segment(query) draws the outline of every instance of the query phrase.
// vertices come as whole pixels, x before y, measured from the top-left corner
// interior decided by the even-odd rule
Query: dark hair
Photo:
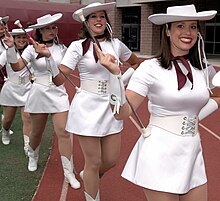
[[[169,69],[171,69],[171,56],[170,43],[170,39],[168,36],[167,37],[166,30],[171,28],[171,23],[170,23],[163,25],[162,30],[161,43],[161,47],[158,54],[155,56],[158,60],[160,63],[162,68]],[[194,67],[201,70],[202,68],[199,60],[198,43],[198,37],[197,40],[193,47],[189,50],[189,54],[188,54],[190,62]],[[201,51],[201,60],[203,60],[204,56],[201,48],[200,53]],[[200,28],[199,21],[197,22],[198,26],[198,30],[200,30]],[[203,63],[202,62],[203,68],[205,68],[205,64]]]
[[[42,35],[40,31],[41,28],[37,28],[39,29],[36,29],[34,36],[35,40],[36,41],[40,43],[44,42],[43,41]],[[57,35],[54,39],[54,43],[56,44],[60,44],[58,37]]]
[[[84,26],[82,26],[78,35],[80,39],[89,38],[90,36],[90,35],[84,24],[82,25]],[[107,27],[104,32],[104,36],[106,37],[106,40],[110,40],[111,39],[111,35],[108,30]],[[111,24],[107,14],[106,11],[104,11],[106,20],[109,25],[111,26]],[[88,19],[90,15],[89,14],[86,18],[86,21],[88,21]]]

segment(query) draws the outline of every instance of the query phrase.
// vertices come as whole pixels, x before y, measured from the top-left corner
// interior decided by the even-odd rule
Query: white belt
[[[12,76],[8,77],[8,80],[14,83],[21,85],[23,84],[23,85],[29,82],[30,80],[29,75],[27,76]]]
[[[149,125],[153,125],[161,128],[168,131],[180,136],[194,136],[197,134],[198,130],[198,117],[196,116],[190,116],[192,117],[184,116],[174,116],[156,117],[151,115]]]
[[[80,83],[80,88],[89,92],[101,95],[108,94],[109,92],[109,81],[107,80],[81,80]]]
[[[47,75],[43,76],[35,77],[34,83],[40,84],[45,86],[49,86],[53,84],[52,80],[52,76],[50,75]]]

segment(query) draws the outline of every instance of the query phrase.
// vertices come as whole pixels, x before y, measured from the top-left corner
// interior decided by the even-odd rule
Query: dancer
[[[6,17],[0,17],[0,56],[1,54],[4,50],[6,50],[7,47],[2,40],[4,38],[5,34],[5,29],[8,29],[7,24],[7,22],[9,18],[9,16],[4,16]],[[6,70],[5,66],[4,68],[1,69],[0,74],[0,92],[1,90],[3,85],[7,77]]]
[[[0,55],[1,55],[3,51],[7,49],[7,45],[3,42],[3,38],[5,37],[5,31],[9,30],[8,29],[7,23],[9,19],[9,16],[3,16],[5,17],[0,17]],[[5,66],[0,69],[0,93],[1,91],[1,90],[4,84],[7,79],[7,74]],[[11,130],[9,130],[9,134],[12,135],[13,133],[13,131]],[[4,116],[3,117],[3,113],[1,116],[1,120],[2,120]],[[1,133],[2,131],[2,130],[0,131]]]
[[[29,158],[28,169],[29,171],[33,171],[37,170],[37,166],[39,154],[40,145],[42,137],[47,121],[49,113],[51,114],[55,132],[58,138],[58,145],[65,178],[66,182],[70,183],[71,187],[75,189],[80,188],[80,184],[74,175],[73,170],[72,145],[70,135],[65,129],[69,107],[69,102],[67,93],[63,84],[58,87],[53,84],[52,80],[53,74],[50,67],[54,65],[59,65],[67,48],[64,45],[59,43],[58,36],[58,28],[55,23],[62,17],[61,12],[53,15],[48,14],[38,18],[36,24],[28,26],[35,29],[35,40],[32,40],[33,45],[29,45],[22,54],[22,59],[17,60],[14,55],[15,53],[15,49],[13,45],[13,41],[11,37],[7,37],[7,43],[9,47],[7,53],[8,60],[12,65],[14,70],[21,70],[25,65],[31,61],[34,72],[35,80],[32,87],[25,107],[25,111],[30,113],[32,128],[28,153]],[[50,63],[50,58],[54,57],[54,63]]]
[[[122,105],[119,112],[116,116],[117,119],[124,119],[131,115],[131,106],[136,110],[147,97],[149,101],[148,105],[151,115],[148,127],[149,137],[140,136],[140,137],[132,151],[122,173],[122,177],[143,188],[146,197],[148,201],[207,201],[207,181],[204,162],[202,152],[200,136],[198,130],[198,120],[201,120],[217,109],[219,104],[219,94],[214,89],[212,96],[218,96],[210,98],[210,88],[213,88],[211,81],[216,72],[212,65],[207,65],[202,46],[202,39],[199,27],[199,21],[212,19],[216,15],[217,11],[212,11],[196,12],[194,5],[185,5],[181,6],[168,7],[166,14],[157,14],[149,16],[149,20],[153,23],[159,25],[163,25],[162,33],[161,50],[159,54],[154,58],[144,61],[134,73],[130,80],[126,91],[126,95],[130,103],[126,102],[125,97],[120,100]],[[114,56],[103,54],[96,44],[95,45],[98,55],[100,63],[104,65],[112,74],[112,76],[115,80],[114,85],[120,87],[120,68],[113,62]],[[116,90],[111,92],[120,98],[121,92]]]
[[[26,156],[28,150],[29,138],[31,127],[30,118],[28,113],[24,112],[24,106],[27,100],[28,95],[31,87],[30,76],[30,65],[20,71],[14,72],[11,67],[7,62],[6,50],[0,55],[0,68],[6,65],[7,75],[8,75],[7,80],[3,86],[0,96],[0,103],[3,107],[2,130],[2,143],[6,145],[10,143],[10,135],[9,131],[12,125],[16,113],[17,107],[20,107],[23,126],[24,149]],[[22,29],[13,29],[11,34],[14,38],[15,47],[17,51],[17,57],[19,58],[23,51],[28,45],[27,41],[27,37]],[[32,31],[32,29],[26,29],[26,33]]]
[[[81,21],[77,13],[83,11],[83,16],[86,20],[87,25],[84,24],[80,35],[82,39],[72,42],[65,55],[61,63],[60,70],[64,73],[60,73],[55,68],[54,70],[55,78],[52,80],[57,84],[65,82],[65,76],[68,76],[77,66],[80,76],[80,88],[75,95],[72,101],[67,122],[66,130],[77,135],[85,160],[84,170],[80,174],[83,179],[85,192],[86,201],[99,200],[99,190],[100,178],[110,169],[115,166],[119,158],[120,153],[121,139],[120,133],[123,127],[123,122],[115,119],[111,111],[111,108],[109,104],[109,72],[100,65],[97,61],[93,51],[93,44],[91,41],[94,36],[98,41],[103,51],[114,54],[118,63],[120,59],[132,65],[133,69],[129,69],[130,73],[127,74],[132,74],[133,70],[138,66],[140,62],[136,55],[129,50],[120,40],[111,38],[110,23],[107,15],[107,11],[112,10],[115,6],[115,3],[105,3],[107,4],[95,3],[90,4],[82,9],[78,10],[73,14],[73,18],[78,21]]]

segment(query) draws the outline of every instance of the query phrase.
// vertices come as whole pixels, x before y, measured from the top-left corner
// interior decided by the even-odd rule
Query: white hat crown
[[[82,10],[84,18],[85,17],[86,17],[92,13],[99,11],[103,11],[102,10],[106,11],[113,10],[114,6],[115,8],[116,2],[104,3],[96,2],[94,3],[89,4],[83,8],[81,8],[74,12],[72,16],[74,20],[81,22],[81,20],[77,14],[79,10]]]
[[[37,19],[37,23],[39,24],[43,24],[53,21],[53,19],[51,15],[49,14],[46,15],[41,17]]]
[[[148,18],[151,22],[157,25],[160,25],[172,22],[178,21],[193,20],[197,20],[202,21],[209,20],[213,18],[214,18],[217,13],[217,11],[216,10],[212,10],[208,11],[197,12],[195,7],[192,3],[191,5],[176,6],[168,7],[167,9],[167,13],[162,13],[150,15]]]
[[[167,10],[167,14],[170,15],[187,15],[185,16],[190,15],[188,16],[196,15],[196,13],[197,13],[194,5],[185,5],[187,6],[182,7],[184,6],[178,6],[168,7]]]

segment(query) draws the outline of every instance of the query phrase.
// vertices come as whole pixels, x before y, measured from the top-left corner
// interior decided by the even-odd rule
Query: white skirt
[[[72,101],[68,115],[68,118],[66,128],[67,131],[78,135],[88,136],[101,137],[106,136],[112,134],[119,133],[123,128],[123,122],[115,119],[110,106],[109,99],[109,95],[100,95],[82,90],[78,93],[76,93]]]
[[[172,193],[179,194],[187,193],[191,189],[206,183],[207,181],[200,139],[200,135],[184,137],[172,134],[158,127],[150,127],[151,131],[151,135],[147,138],[141,136],[134,147],[129,157],[122,173],[122,177],[141,187],[153,190]]]
[[[0,96],[0,105],[7,106],[19,107],[24,106],[27,100],[30,89],[32,84],[29,82],[28,82],[25,84],[18,84],[7,80],[4,84],[1,91]]]
[[[33,83],[28,97],[27,102],[25,105],[25,112],[34,113],[49,113],[47,114],[53,113],[57,113],[67,111],[69,110],[69,102],[68,95],[64,86],[62,85],[58,87],[53,84],[49,86],[45,86],[37,83]]]

